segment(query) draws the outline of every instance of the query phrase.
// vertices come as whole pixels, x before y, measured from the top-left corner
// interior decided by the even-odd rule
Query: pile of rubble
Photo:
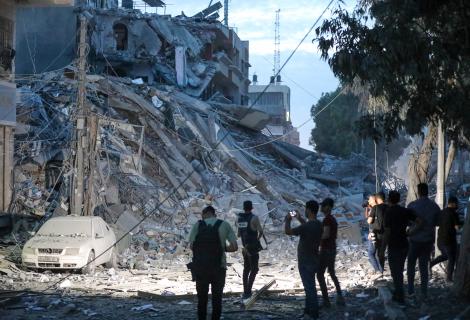
[[[361,161],[363,169],[350,171],[339,180],[331,177],[345,168],[341,160],[324,156],[275,140],[260,133],[262,127],[255,117],[243,122],[237,116],[248,108],[239,105],[205,102],[187,95],[175,87],[165,85],[153,86],[138,84],[130,79],[89,75],[87,79],[88,108],[98,117],[98,129],[95,171],[93,175],[94,190],[98,190],[91,199],[95,215],[100,215],[117,229],[118,236],[130,231],[143,216],[150,216],[144,225],[133,231],[132,240],[141,247],[145,243],[162,256],[184,253],[184,240],[192,224],[198,220],[201,209],[211,203],[221,218],[234,222],[244,200],[252,200],[257,214],[269,232],[278,232],[283,217],[288,210],[301,208],[304,202],[310,199],[335,198],[338,204],[336,214],[346,238],[356,243],[360,242],[360,230],[362,193],[368,185],[367,178],[371,166]],[[70,179],[72,174],[71,147],[76,82],[74,68],[70,67],[61,72],[49,73],[19,88],[18,127],[15,144],[15,196],[11,210],[41,217],[40,222],[51,216],[68,214]]]

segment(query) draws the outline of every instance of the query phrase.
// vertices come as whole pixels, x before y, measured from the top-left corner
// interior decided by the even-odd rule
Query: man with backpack
[[[211,284],[212,300],[212,320],[216,320],[220,319],[222,311],[222,301],[223,289],[225,285],[226,269],[226,259],[225,252],[234,252],[238,250],[237,240],[234,232],[230,224],[216,217],[215,210],[211,205],[202,210],[202,220],[198,221],[192,228],[189,237],[190,246],[193,252],[193,260],[188,266],[192,273],[194,282],[196,280],[196,288],[198,300],[198,320],[206,320],[207,316],[207,309],[209,286]]]
[[[237,223],[238,229],[238,236],[242,238],[243,249],[242,253],[244,258],[243,281],[244,292],[242,298],[247,299],[251,297],[252,293],[252,288],[258,271],[259,257],[259,252],[262,248],[260,240],[263,235],[263,230],[259,218],[252,213],[253,205],[251,201],[245,201],[243,204],[244,213],[239,214]]]

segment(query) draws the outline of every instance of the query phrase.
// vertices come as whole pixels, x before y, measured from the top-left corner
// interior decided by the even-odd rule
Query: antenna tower
[[[228,27],[228,23],[229,7],[229,0],[225,0],[224,3],[224,21],[226,26]]]
[[[276,9],[275,29],[275,38],[274,45],[275,43],[274,56],[273,71],[273,75],[276,76],[280,69],[280,9],[278,9],[277,11]]]

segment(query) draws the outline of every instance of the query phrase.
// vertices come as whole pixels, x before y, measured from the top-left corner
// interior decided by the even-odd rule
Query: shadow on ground
[[[122,293],[112,293],[108,292],[91,294],[86,292],[64,290],[60,293],[44,294],[27,294],[23,297],[11,300],[0,309],[1,319],[9,320],[64,319],[157,319],[181,320],[196,318],[196,296],[174,297],[157,297],[153,299],[126,296]],[[238,297],[224,297],[223,319],[229,320],[242,319],[296,319],[301,315],[304,302],[303,295],[273,294],[264,296],[258,300],[250,310],[242,310]],[[358,287],[346,293],[347,306],[321,310],[320,319],[367,319],[371,320],[386,319],[384,306],[376,288],[366,288]],[[415,300],[408,300],[407,305],[401,307],[409,319],[418,319],[428,315],[432,319],[453,319],[469,305],[464,302],[458,300],[450,295],[448,288],[437,285],[430,287],[430,297],[425,305]],[[14,294],[3,292],[4,297]]]

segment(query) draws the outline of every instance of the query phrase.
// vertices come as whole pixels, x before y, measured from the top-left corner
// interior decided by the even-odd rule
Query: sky
[[[276,10],[280,8],[281,66],[330,2],[329,0],[229,0],[229,26],[236,28],[238,34],[241,39],[250,41],[250,80],[255,72],[258,76],[258,84],[267,84],[272,73],[274,49],[275,15]],[[291,88],[291,113],[293,125],[297,127],[309,118],[311,106],[317,102],[322,93],[335,90],[339,82],[334,76],[326,62],[321,60],[316,44],[311,43],[315,36],[313,31],[281,72],[283,82]],[[166,14],[179,15],[183,10],[186,15],[190,16],[202,10],[209,4],[210,0],[166,0],[167,5]],[[312,150],[309,144],[310,133],[315,124],[311,121],[299,128],[301,147]],[[330,16],[332,10],[328,10],[324,17]],[[223,18],[223,9],[219,13]],[[163,13],[163,9],[159,9],[159,13]],[[334,3],[330,9],[335,7]]]

